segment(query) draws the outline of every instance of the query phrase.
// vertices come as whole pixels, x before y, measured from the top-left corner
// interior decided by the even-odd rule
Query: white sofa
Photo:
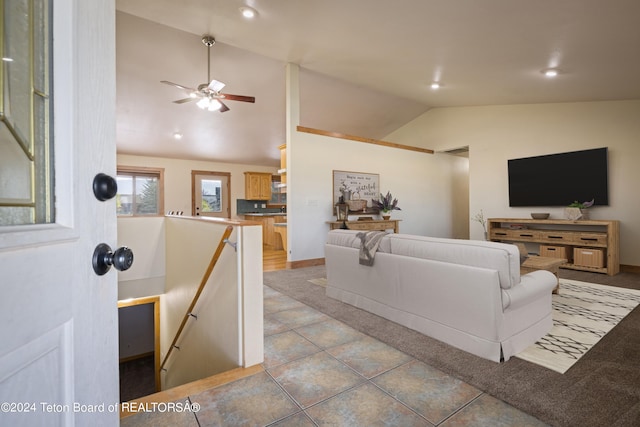
[[[552,324],[552,289],[557,285],[557,278],[549,271],[537,271],[521,276],[519,251],[515,245],[492,242],[450,239],[398,234],[389,234],[382,238],[372,266],[359,265],[359,252],[361,241],[353,230],[331,230],[328,235],[325,251],[327,278],[326,295],[381,316],[478,356],[498,362],[505,361],[535,342],[550,331]]]

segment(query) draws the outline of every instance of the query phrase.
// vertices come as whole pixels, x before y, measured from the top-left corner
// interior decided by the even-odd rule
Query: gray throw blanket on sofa
[[[356,236],[361,239],[361,245],[359,255],[359,264],[367,266],[372,266],[374,262],[374,257],[379,245],[380,241],[386,234],[385,232],[381,231],[370,231],[366,232],[359,232]]]

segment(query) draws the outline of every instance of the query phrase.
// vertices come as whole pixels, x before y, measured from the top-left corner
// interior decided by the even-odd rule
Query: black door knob
[[[99,173],[94,177],[93,184],[93,191],[96,198],[101,201],[105,201],[110,199],[114,197],[117,193],[117,181],[112,177],[103,173]]]
[[[119,271],[124,271],[130,268],[133,263],[134,258],[132,250],[125,246],[119,248],[114,251],[106,243],[101,243],[96,248],[93,255],[93,268],[97,275],[103,275],[107,273],[112,265]]]

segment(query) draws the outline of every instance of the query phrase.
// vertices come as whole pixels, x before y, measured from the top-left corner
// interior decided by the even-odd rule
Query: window
[[[164,209],[163,204],[163,196],[164,184],[163,179],[164,169],[124,167],[118,167],[117,178],[118,191],[116,201],[117,211],[117,215],[126,216],[146,216],[161,215]]]

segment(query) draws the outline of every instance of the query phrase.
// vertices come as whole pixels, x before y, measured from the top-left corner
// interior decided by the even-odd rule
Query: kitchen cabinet
[[[259,200],[266,201],[271,199],[271,173],[253,172],[245,172],[245,199],[250,200]]]
[[[286,218],[285,214],[279,215],[246,214],[244,219],[248,220],[260,222],[262,226],[262,230],[263,246],[268,249],[283,250],[282,239],[276,233],[274,225],[276,223],[286,223]]]

